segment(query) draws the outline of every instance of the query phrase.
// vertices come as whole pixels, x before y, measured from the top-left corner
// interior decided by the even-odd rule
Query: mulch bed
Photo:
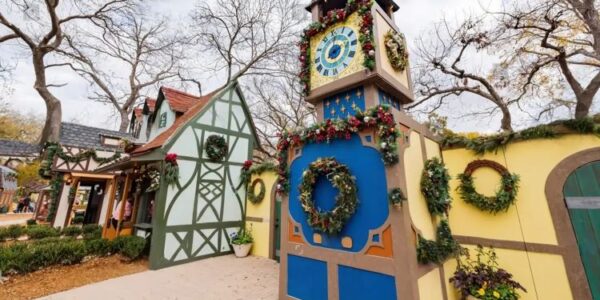
[[[148,261],[145,259],[139,259],[133,262],[123,262],[117,254],[109,257],[95,258],[80,264],[68,266],[57,266],[51,267],[28,274],[9,276],[9,280],[0,285],[0,299],[33,299],[93,283],[148,270]]]

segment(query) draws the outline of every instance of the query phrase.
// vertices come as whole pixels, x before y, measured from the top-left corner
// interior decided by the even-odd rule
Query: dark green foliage
[[[449,184],[450,176],[444,164],[437,158],[432,158],[434,159],[427,160],[422,174],[420,186],[421,186],[421,191],[425,198],[429,211],[431,215],[442,215],[446,213],[450,207],[451,201],[449,193]]]
[[[84,216],[82,215],[78,215],[74,217],[72,221],[73,224],[82,224],[84,221]]]
[[[10,270],[20,273],[25,273],[30,272],[53,265],[61,264],[65,265],[79,263],[86,255],[86,251],[83,242],[71,239],[67,239],[58,241],[39,243],[18,243],[5,247],[1,247],[0,254],[0,271],[6,272]]]
[[[84,238],[85,239],[98,239],[102,237],[102,226],[97,225],[93,224],[87,224],[82,226],[82,230]]]
[[[419,263],[424,264],[432,263],[441,264],[450,257],[458,254],[461,248],[459,244],[454,240],[447,220],[442,220],[438,226],[436,234],[436,241],[431,241],[426,239],[419,235],[418,237],[417,256]]]
[[[92,239],[90,240],[84,240],[84,243],[87,253],[91,255],[104,256],[106,256],[112,253],[114,253],[113,250],[113,246],[112,242],[106,239]]]
[[[77,226],[70,226],[63,229],[62,232],[63,235],[73,237],[77,237],[83,233],[82,228],[81,228]]]
[[[8,233],[7,228],[3,227],[0,227],[0,242],[4,242],[7,238],[8,240]]]
[[[473,151],[478,154],[482,154],[488,152],[495,152],[512,142],[536,139],[542,139],[555,138],[565,134],[573,133],[588,134],[593,134],[600,135],[600,125],[592,118],[582,118],[584,119],[564,120],[556,121],[546,125],[540,125],[517,132],[505,132],[493,135],[483,136],[475,138],[470,138],[460,135],[455,134],[450,132],[445,134],[442,141],[442,146],[446,148],[463,147]]]
[[[462,174],[457,175],[460,181],[458,189],[459,193],[465,202],[473,205],[482,210],[495,214],[499,212],[506,211],[515,201],[519,186],[519,175],[507,173],[502,175],[501,184],[494,197],[488,197],[477,192],[474,186],[472,175]]]
[[[13,239],[17,239],[23,235],[25,234],[25,228],[20,225],[15,225],[17,224],[13,225],[10,225],[10,226],[6,228],[6,236],[9,238]]]
[[[146,245],[146,240],[143,238],[135,236],[119,236],[112,241],[112,248],[113,252],[117,252],[126,257],[132,260],[138,258],[142,255]]]
[[[37,221],[34,219],[28,219],[26,224],[28,225],[26,226],[30,226],[37,225]]]
[[[60,236],[60,231],[54,228],[46,226],[32,226],[27,229],[27,234],[30,240],[31,239],[41,239],[51,237],[55,237]]]
[[[241,184],[247,185],[251,182],[250,181],[252,175],[259,175],[263,173],[268,171],[277,172],[278,168],[273,162],[264,162],[260,164],[255,164],[250,167],[251,168],[246,169],[242,169],[242,171],[240,175],[240,180]]]

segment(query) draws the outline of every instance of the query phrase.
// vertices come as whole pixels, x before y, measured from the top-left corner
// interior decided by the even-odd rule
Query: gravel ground
[[[279,264],[270,259],[255,257],[237,258],[232,255],[206,259],[177,266],[154,271],[148,271],[113,279],[77,288],[42,298],[55,300],[64,299],[125,299],[129,300],[142,299],[277,299],[278,287]]]

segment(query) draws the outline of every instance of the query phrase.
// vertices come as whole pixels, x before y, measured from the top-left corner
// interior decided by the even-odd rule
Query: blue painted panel
[[[335,140],[328,144],[309,144],[303,147],[302,155],[294,160],[290,167],[290,182],[289,207],[290,213],[294,220],[300,224],[305,237],[311,245],[348,251],[357,252],[363,248],[368,241],[369,230],[381,227],[387,219],[389,212],[389,206],[387,198],[387,184],[385,174],[385,168],[379,151],[370,147],[363,146],[359,136],[354,134],[350,140]],[[341,163],[347,165],[357,182],[359,204],[355,213],[346,224],[343,230],[337,235],[322,234],[322,244],[316,244],[312,241],[314,231],[307,223],[307,217],[300,204],[299,197],[299,187],[303,171],[307,169],[309,164],[322,157],[333,157]],[[333,206],[337,192],[326,180],[319,180],[312,195],[318,207],[325,209]],[[341,244],[341,239],[346,236],[352,237],[352,248],[344,248]]]
[[[365,101],[364,88],[360,87],[339,93],[323,100],[324,108],[324,119],[345,119],[356,114],[357,111],[365,111]]]
[[[288,295],[297,299],[310,300],[326,300],[328,295],[327,284],[327,266],[325,262],[295,255],[288,255],[288,272],[287,276],[288,288]]]
[[[395,98],[383,91],[384,90],[379,89],[378,91],[379,99],[379,103],[382,104],[388,105],[395,108],[399,110],[401,109],[401,105],[399,100]]]
[[[395,282],[394,277],[380,273],[368,271],[340,265],[338,268],[339,292],[340,300],[363,299],[375,299],[379,300],[392,299],[397,299]]]

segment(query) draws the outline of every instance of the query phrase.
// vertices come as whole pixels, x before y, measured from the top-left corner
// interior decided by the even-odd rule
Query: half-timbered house
[[[159,90],[154,109],[150,111],[147,100],[141,113],[136,115],[143,119],[141,123],[131,128],[149,128],[148,142],[137,148],[127,157],[99,170],[103,172],[119,170],[122,175],[117,181],[117,195],[111,203],[104,235],[109,238],[119,235],[132,233],[139,236],[151,237],[150,266],[155,269],[213,256],[231,253],[229,239],[244,223],[246,191],[240,183],[240,176],[244,162],[252,157],[252,153],[258,142],[248,108],[238,84],[235,80],[224,88],[201,97],[195,96],[164,87]],[[209,159],[206,148],[210,137],[224,140],[226,152],[220,159]],[[164,159],[170,154],[176,154],[179,173],[177,182],[168,182],[166,174],[169,162]],[[144,138],[142,130],[135,133],[137,142]]]

